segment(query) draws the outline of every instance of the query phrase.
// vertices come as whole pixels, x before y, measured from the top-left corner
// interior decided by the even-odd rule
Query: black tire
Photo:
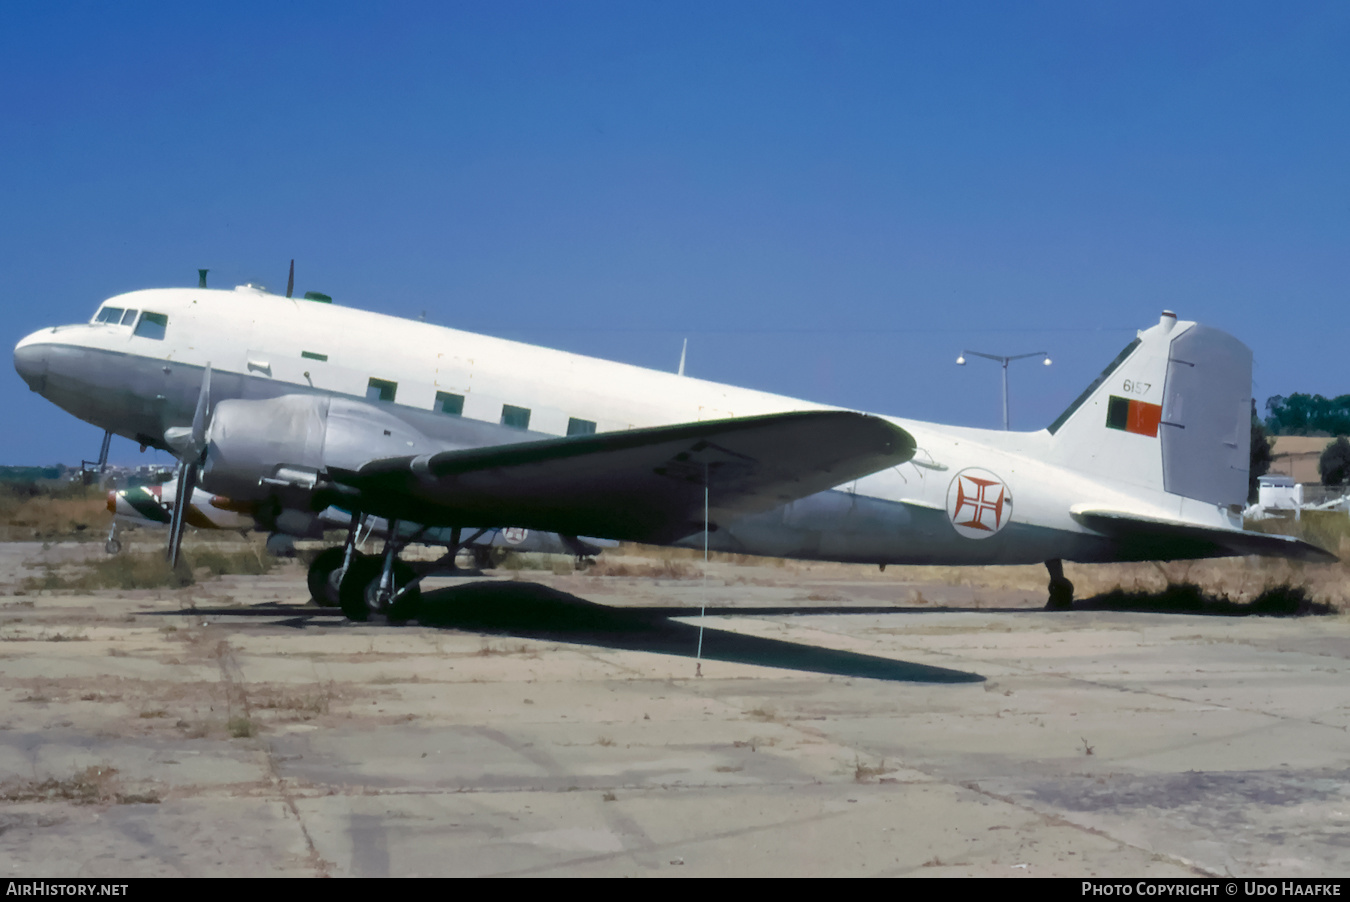
[[[337,607],[339,603],[337,587],[332,578],[341,568],[345,557],[344,550],[341,546],[327,548],[319,554],[310,565],[307,577],[308,588],[313,602],[322,607]]]
[[[480,570],[484,570],[493,569],[495,565],[494,560],[493,548],[480,546],[473,549],[473,556],[476,567]]]
[[[339,585],[339,605],[344,615],[350,620],[356,622],[365,622],[369,620],[372,613],[367,595],[372,581],[378,581],[382,571],[382,560],[378,557],[364,557],[353,561],[343,576]]]
[[[340,607],[347,618],[355,622],[366,622],[375,614],[383,614],[392,623],[401,623],[415,617],[420,603],[420,586],[400,594],[386,610],[378,610],[375,599],[383,569],[383,559],[377,555],[354,560],[342,578],[339,588]],[[395,590],[408,585],[415,577],[414,571],[405,563],[396,559],[392,573]]]
[[[1045,609],[1051,611],[1065,611],[1073,609],[1073,600],[1074,588],[1072,583],[1067,579],[1052,579],[1049,588],[1049,597]]]

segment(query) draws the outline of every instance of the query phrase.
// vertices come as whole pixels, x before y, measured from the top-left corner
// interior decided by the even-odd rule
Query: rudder
[[[1226,332],[1189,322],[1177,322],[1174,314],[1166,311],[1158,324],[1140,334],[1050,427],[1059,464],[1098,478],[1129,483],[1222,506],[1245,505],[1249,461],[1252,354],[1248,348]]]

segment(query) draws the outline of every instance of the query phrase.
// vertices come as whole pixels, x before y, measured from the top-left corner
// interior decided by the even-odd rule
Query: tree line
[[[1271,451],[1268,436],[1294,436],[1325,435],[1331,438],[1319,458],[1319,471],[1323,485],[1344,485],[1350,482],[1350,421],[1350,394],[1329,398],[1316,394],[1295,393],[1288,396],[1273,395],[1266,403],[1267,415],[1263,423],[1257,418],[1253,404],[1253,415],[1250,478],[1251,500],[1255,500],[1257,477],[1269,470]]]
[[[1316,435],[1341,436],[1350,435],[1350,393],[1329,399],[1317,394],[1294,393],[1288,396],[1274,395],[1266,401],[1265,429],[1272,435]]]

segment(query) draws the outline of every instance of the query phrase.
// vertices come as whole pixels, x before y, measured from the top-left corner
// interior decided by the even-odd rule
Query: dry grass
[[[555,556],[541,553],[526,553],[507,551],[502,558],[497,568],[509,571],[552,571]]]
[[[297,719],[304,720],[329,713],[335,696],[335,687],[331,682],[316,688],[315,692],[298,694],[282,690],[266,689],[255,691],[250,698],[250,708],[257,710],[275,712]]]
[[[228,574],[258,575],[270,571],[278,562],[259,545],[249,544],[226,550],[215,547],[184,548],[179,567],[175,569],[170,567],[162,551],[114,555],[73,567],[73,572],[64,572],[51,565],[45,565],[42,575],[25,579],[19,589],[23,592],[58,591],[89,591],[103,589],[179,588],[193,584],[199,578],[208,578]]]
[[[683,561],[695,566],[704,559],[704,551],[700,548],[656,546],[625,542],[614,548],[605,550],[597,562],[605,560],[626,557],[656,559],[664,561]],[[745,566],[786,567],[793,563],[790,559],[759,556],[746,554],[709,551],[708,558],[711,562]]]
[[[854,780],[858,783],[868,782],[894,770],[896,768],[888,768],[884,759],[875,765],[863,764],[859,758],[855,758]]]
[[[702,575],[699,568],[685,561],[676,559],[652,560],[613,560],[603,556],[586,571],[588,576],[607,577],[626,577],[677,580],[695,579]]]
[[[97,487],[78,484],[37,482],[33,483],[0,483],[0,541],[20,541],[69,539],[86,540],[103,539],[112,515],[106,510],[106,492]]]
[[[234,716],[229,718],[226,727],[230,735],[235,738],[249,738],[257,735],[258,730],[256,725],[250,718],[243,716]]]
[[[104,765],[96,765],[84,769],[73,776],[65,779],[49,778],[43,780],[9,781],[0,784],[0,801],[11,802],[40,802],[63,801],[79,804],[117,803],[122,804],[145,803],[157,803],[161,800],[153,793],[121,793],[116,768]]]

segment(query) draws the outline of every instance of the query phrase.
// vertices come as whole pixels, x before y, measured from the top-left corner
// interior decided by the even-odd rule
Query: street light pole
[[[1000,362],[1002,371],[1003,430],[1010,431],[1009,418],[1008,381],[1008,366],[1011,361],[1016,360],[1035,357],[1043,357],[1043,365],[1049,366],[1051,362],[1047,352],[1041,351],[1024,354],[1007,356],[989,354],[967,350],[956,360],[958,365],[966,365],[965,355],[971,355]]]

